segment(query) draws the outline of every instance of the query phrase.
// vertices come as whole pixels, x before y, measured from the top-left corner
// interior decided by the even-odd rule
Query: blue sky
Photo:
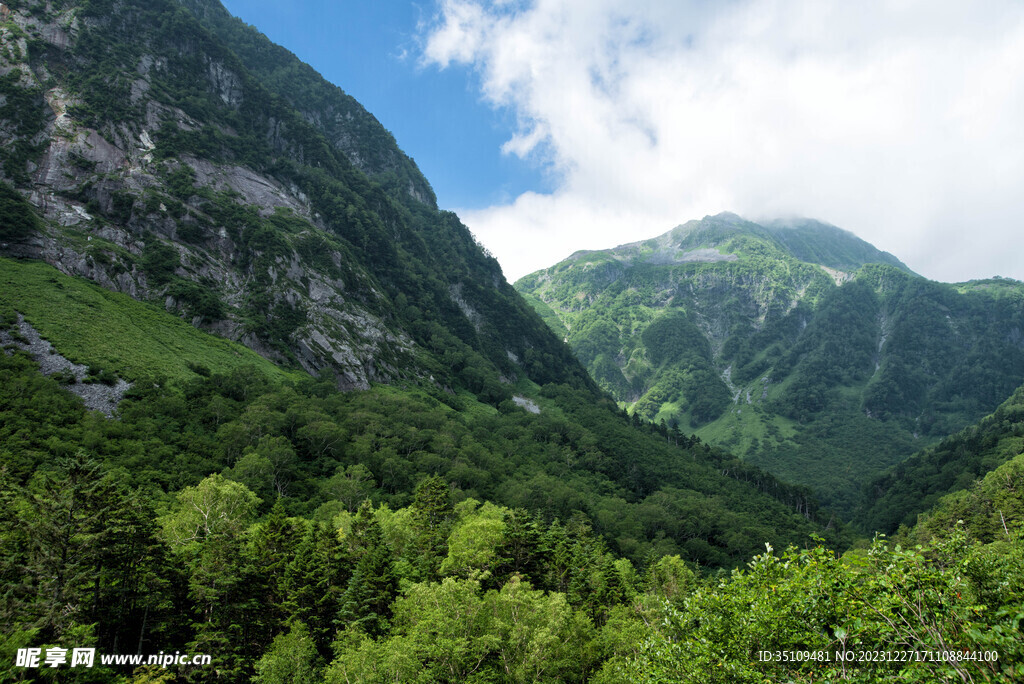
[[[225,0],[229,10],[299,56],[366,106],[392,133],[432,183],[442,208],[452,209],[497,258],[510,281],[555,263],[579,249],[601,249],[659,235],[688,220],[729,210],[753,220],[806,215],[845,228],[935,280],[955,282],[998,275],[1024,280],[1020,243],[1024,216],[1024,4],[1017,0],[728,0],[360,0]]]
[[[395,136],[400,147],[417,162],[437,194],[443,208],[478,209],[509,201],[528,189],[544,190],[549,188],[540,165],[502,152],[501,147],[515,129],[514,113],[506,108],[496,109],[482,102],[477,80],[469,67],[455,67],[443,70],[422,64],[421,25],[430,22],[436,9],[430,0],[420,3],[397,0],[365,1],[297,0],[290,2],[266,0],[222,0],[227,10],[294,53],[363,104]]]

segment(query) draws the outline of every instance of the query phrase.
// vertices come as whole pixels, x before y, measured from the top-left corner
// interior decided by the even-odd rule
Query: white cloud
[[[709,2],[665,0],[537,0],[533,2],[443,0],[425,43],[424,60],[441,67],[462,63],[478,72],[485,101],[514,111],[519,127],[502,149],[509,154],[540,159],[558,178],[551,194],[526,193],[507,204],[461,213],[467,224],[499,259],[510,279],[552,264],[577,249],[602,248],[659,234],[686,220],[727,209],[751,217],[802,214],[840,225],[900,257],[921,274],[945,281],[1000,274],[1024,279],[1024,261],[1016,248],[1024,207],[1024,8],[1015,0],[979,2],[897,0],[853,3],[842,0]]]

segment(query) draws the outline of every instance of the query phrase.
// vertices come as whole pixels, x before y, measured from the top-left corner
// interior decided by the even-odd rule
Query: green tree
[[[250,534],[253,558],[259,576],[264,610],[263,619],[274,632],[283,624],[287,615],[286,603],[288,591],[287,582],[287,571],[296,554],[302,531],[300,524],[286,517],[282,500],[278,498],[264,522],[254,527]]]
[[[258,684],[311,684],[322,681],[319,677],[320,662],[316,647],[307,627],[300,620],[290,623],[289,632],[279,634],[273,641],[269,649],[257,662],[255,668],[256,673],[252,681]]]
[[[419,572],[422,579],[433,579],[437,577],[441,561],[447,554],[447,541],[453,517],[451,494],[448,484],[443,478],[435,475],[425,478],[416,486],[412,507],[416,514],[416,522],[418,531],[417,548],[418,553],[415,566]]]
[[[15,190],[5,182],[0,182],[0,240],[17,240],[33,234],[40,230],[41,224],[30,204]]]
[[[176,503],[160,521],[163,535],[189,571],[189,596],[195,604],[198,618],[195,639],[190,645],[197,653],[219,653],[222,675],[230,679],[241,678],[264,646],[258,635],[265,633],[257,617],[260,597],[249,592],[259,579],[250,555],[246,552],[245,533],[259,503],[258,497],[243,485],[215,473],[193,487],[187,487],[178,494]]]
[[[391,605],[398,592],[398,578],[395,572],[391,551],[384,542],[379,524],[374,517],[369,502],[364,502],[357,514],[357,523],[353,528],[352,536],[357,536],[358,550],[357,561],[341,601],[340,622],[350,628],[359,630],[374,637],[386,634],[390,627]]]
[[[282,590],[286,597],[284,605],[287,614],[291,620],[297,620],[306,625],[309,634],[320,653],[326,655],[335,632],[339,610],[343,605],[343,594],[351,575],[351,563],[344,556],[343,548],[335,533],[329,526],[316,522],[309,522],[306,527],[306,531],[285,571]]]
[[[340,501],[348,512],[355,512],[362,501],[370,496],[374,489],[373,474],[362,462],[348,466],[339,466],[336,472],[330,479],[323,483],[322,490],[330,499]]]
[[[452,530],[447,542],[448,554],[440,566],[440,574],[483,578],[491,576],[493,569],[503,560],[497,555],[502,543],[505,529],[504,517],[510,511],[488,502],[478,508],[478,502],[471,499],[459,504],[457,508],[459,519]]]

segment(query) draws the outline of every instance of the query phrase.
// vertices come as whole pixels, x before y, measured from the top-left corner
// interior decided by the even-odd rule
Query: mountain
[[[853,272],[867,264],[874,263],[891,265],[909,273],[910,269],[890,253],[881,251],[848,231],[816,220],[791,218],[774,220],[765,224],[765,228],[791,255],[800,261],[819,265],[844,272]]]
[[[676,424],[771,471],[782,479],[811,486],[823,501],[849,516],[859,503],[861,483],[918,450],[992,412],[1024,379],[1024,284],[998,279],[952,285],[933,282],[912,273],[902,262],[841,229],[812,220],[789,220],[757,224],[730,213],[687,223],[659,237],[606,250],[578,252],[558,264],[520,279],[515,285],[566,340],[600,385],[625,407],[647,420]]]
[[[0,119],[6,142],[0,155],[5,177],[1,199],[6,212],[28,212],[39,217],[5,223],[1,254],[45,260],[63,270],[163,307],[204,329],[238,340],[274,361],[335,377],[340,388],[367,388],[370,383],[432,378],[439,385],[490,393],[494,404],[510,396],[502,380],[562,381],[592,388],[586,374],[505,281],[497,262],[484,252],[454,214],[438,210],[428,182],[371,113],[292,55],[231,16],[216,2],[90,2],[12,3],[0,63]]]

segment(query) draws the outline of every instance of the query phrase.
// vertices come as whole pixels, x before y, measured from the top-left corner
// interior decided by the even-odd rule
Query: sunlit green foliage
[[[926,540],[941,536],[950,528],[961,523],[973,537],[987,543],[1003,542],[1012,538],[1012,530],[1018,528],[1024,520],[1024,498],[1020,494],[1024,479],[1024,455],[1018,455],[978,480],[970,487],[944,496],[930,509],[919,516],[917,525],[909,531],[901,530],[909,539]]]
[[[596,681],[673,682],[862,681],[1014,681],[1020,674],[1024,645],[1017,631],[1024,616],[1020,555],[1024,546],[1019,531],[1005,549],[970,541],[962,529],[928,547],[905,549],[879,538],[866,552],[851,552],[841,559],[821,547],[775,554],[770,549],[728,578],[699,588],[679,599],[651,606],[650,630],[636,658],[613,658]],[[849,662],[841,654],[851,653]]]

